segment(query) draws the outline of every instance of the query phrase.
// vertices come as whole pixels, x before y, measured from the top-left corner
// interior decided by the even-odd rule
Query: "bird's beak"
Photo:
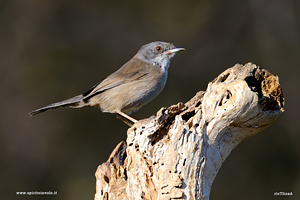
[[[168,55],[170,55],[176,53],[176,52],[186,50],[183,48],[177,48],[173,49],[163,52],[163,54]]]

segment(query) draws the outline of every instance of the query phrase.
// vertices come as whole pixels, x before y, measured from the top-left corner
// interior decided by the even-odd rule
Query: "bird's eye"
[[[163,49],[159,46],[156,46],[155,48],[158,52],[162,50]]]

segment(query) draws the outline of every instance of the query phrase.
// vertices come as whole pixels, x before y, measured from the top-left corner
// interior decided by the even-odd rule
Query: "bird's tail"
[[[33,111],[29,113],[29,116],[33,116],[38,114],[49,110],[54,109],[61,107],[70,107],[77,108],[85,106],[85,103],[82,101],[84,97],[82,96],[84,95],[79,95],[72,98],[59,102],[48,105],[39,109]]]

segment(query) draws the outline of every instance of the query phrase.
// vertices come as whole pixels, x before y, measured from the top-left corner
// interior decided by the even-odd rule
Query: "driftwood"
[[[162,200],[169,199],[209,199],[210,192],[213,181],[222,164],[233,149],[241,142],[266,128],[283,112],[284,99],[278,77],[251,63],[244,65],[238,64],[226,70],[210,83],[205,92],[199,92],[186,104],[179,103],[168,108],[161,108],[156,115],[138,122],[128,130],[126,142],[121,142],[112,153],[107,161],[98,167],[96,174],[96,189],[95,200],[109,199],[113,200],[124,199],[158,199]]]

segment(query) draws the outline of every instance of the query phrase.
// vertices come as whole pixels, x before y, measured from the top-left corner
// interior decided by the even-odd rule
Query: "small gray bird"
[[[48,110],[63,107],[79,108],[86,106],[92,106],[99,107],[103,112],[116,113],[126,124],[131,125],[138,121],[127,115],[143,106],[156,97],[163,89],[166,83],[168,70],[171,58],[179,51],[186,50],[183,48],[176,48],[173,44],[157,41],[142,46],[135,56],[121,67],[121,68],[83,94],[74,97],[60,102],[54,103],[31,112],[28,114],[32,116]]]

